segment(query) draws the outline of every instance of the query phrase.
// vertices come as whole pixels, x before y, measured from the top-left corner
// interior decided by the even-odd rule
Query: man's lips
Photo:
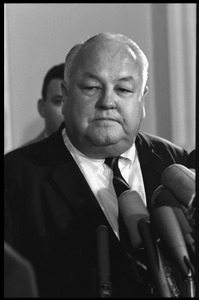
[[[103,121],[105,121],[110,122],[108,121],[112,122],[115,122],[120,123],[118,119],[111,117],[99,117],[92,119],[92,122]]]
[[[110,118],[97,118],[93,120],[95,121],[99,121],[103,120],[108,121],[118,121],[116,119]]]

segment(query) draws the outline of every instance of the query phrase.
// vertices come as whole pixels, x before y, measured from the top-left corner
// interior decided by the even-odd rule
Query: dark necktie
[[[120,156],[116,157],[112,157],[108,158],[105,159],[105,164],[106,164],[112,169],[113,173],[113,185],[117,196],[118,198],[121,194],[123,192],[130,189],[130,187],[128,183],[125,180],[121,174],[120,170],[118,166],[118,164]]]
[[[120,156],[116,157],[105,158],[105,163],[106,164],[112,169],[113,173],[113,184],[117,197],[118,197],[125,191],[130,189],[130,187],[123,177],[120,171],[118,164]],[[119,225],[119,229],[120,239],[122,243],[125,247],[128,253],[129,251],[130,253],[129,249],[131,248],[131,244],[127,230],[120,212],[119,211],[118,221]]]

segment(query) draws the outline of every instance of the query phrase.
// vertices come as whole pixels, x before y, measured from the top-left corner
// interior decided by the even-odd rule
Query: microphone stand
[[[185,278],[186,290],[186,297],[189,298],[194,298],[195,296],[195,292],[194,275],[195,273],[193,268],[188,258],[185,255],[184,260],[184,261],[189,271],[186,280]]]
[[[172,297],[173,298],[179,298],[180,294],[180,292],[176,283],[176,281],[173,275],[173,274],[171,266],[167,265],[167,262],[166,264],[163,257],[162,257],[164,265],[165,274],[168,282],[168,286],[169,286]]]
[[[186,287],[186,298],[194,298],[195,296],[195,291],[194,282],[191,270],[190,270],[186,280],[185,279]]]
[[[100,298],[111,298],[111,292],[110,271],[109,250],[109,237],[108,230],[107,226],[102,224],[97,227],[97,239],[98,259],[99,280],[99,294]]]
[[[111,284],[109,283],[110,284],[105,284],[101,286],[100,287],[99,291],[100,295],[100,298],[111,298]]]
[[[166,297],[170,298],[172,297],[166,276],[163,264],[158,246],[154,237],[153,234],[151,223],[148,217],[141,219],[138,223],[138,228],[143,241],[146,252],[148,256],[150,270],[155,282],[155,286],[159,297]]]

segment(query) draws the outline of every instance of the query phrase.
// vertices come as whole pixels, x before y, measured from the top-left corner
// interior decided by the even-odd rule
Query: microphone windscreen
[[[162,175],[161,180],[163,186],[172,192],[178,201],[187,208],[191,207],[193,201],[195,197],[195,173],[191,171],[191,170],[184,166],[179,164],[173,164],[166,168],[166,169]]]
[[[137,191],[127,190],[127,191],[123,192],[118,199],[118,203],[120,212],[128,231],[132,245],[133,249],[137,249],[141,247],[142,243],[142,241],[138,228],[138,222],[143,218],[149,217],[149,213],[140,195]]]
[[[161,185],[161,189],[159,189],[159,193],[156,192],[156,195],[153,195],[153,208],[159,208],[157,207],[167,206],[172,208],[176,216],[183,234],[184,235],[190,234],[192,233],[192,229],[183,211],[181,206],[172,193],[167,189],[162,186]]]

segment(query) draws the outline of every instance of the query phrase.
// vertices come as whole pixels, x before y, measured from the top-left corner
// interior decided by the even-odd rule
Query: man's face
[[[121,44],[110,41],[105,42],[97,45],[93,44],[87,47],[81,55],[80,59],[73,71],[73,74],[68,89],[64,98],[63,112],[65,116],[66,130],[71,141],[77,149],[89,156],[95,158],[101,158],[119,155],[131,147],[134,141],[142,119],[144,104],[141,95],[141,79],[139,66],[134,55],[129,48],[120,45]]]
[[[46,130],[48,135],[52,133],[57,130],[60,125],[64,120],[64,117],[62,113],[62,103],[63,105],[62,98],[62,94],[60,85],[62,81],[61,79],[52,79],[49,83],[47,89],[46,97],[45,102],[43,99],[43,116],[45,119]]]

